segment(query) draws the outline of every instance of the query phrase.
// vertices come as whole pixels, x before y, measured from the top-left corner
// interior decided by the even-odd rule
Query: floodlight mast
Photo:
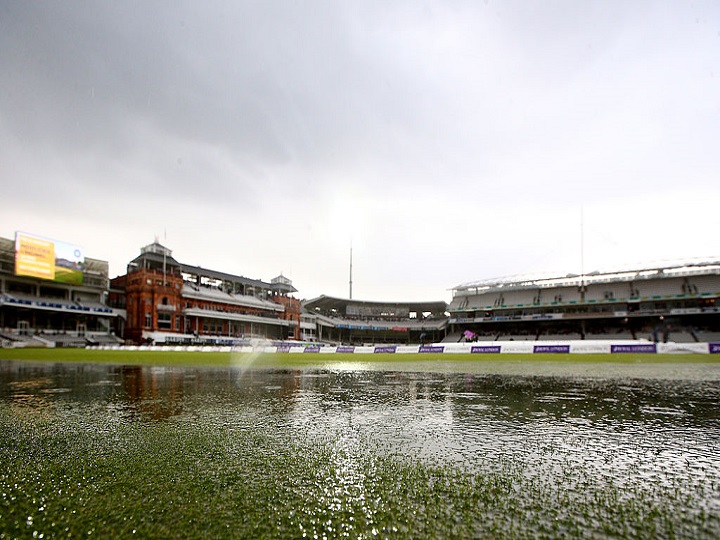
[[[352,284],[353,286],[352,277],[352,243],[351,241],[350,251],[350,255],[349,276],[349,299],[352,299]]]
[[[580,298],[581,302],[585,302],[585,286],[584,279],[585,275],[584,270],[584,208],[582,204],[581,206],[580,241],[580,262],[581,266],[580,285]]]

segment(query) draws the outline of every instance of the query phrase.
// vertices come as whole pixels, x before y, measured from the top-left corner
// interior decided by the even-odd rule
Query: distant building
[[[308,331],[314,322],[317,341],[351,345],[373,344],[378,343],[400,344],[440,342],[445,336],[449,320],[446,314],[447,305],[444,301],[424,302],[407,302],[367,301],[329,297],[324,295],[303,303],[304,317],[308,322]]]
[[[178,344],[210,343],[215,344],[231,344],[254,338],[277,340],[300,339],[300,301],[291,295],[297,291],[289,279],[281,275],[268,282],[180,263],[172,255],[172,251],[158,242],[142,247],[140,255],[128,264],[126,274],[112,279],[110,288],[111,304],[126,309],[125,338],[134,343]]]

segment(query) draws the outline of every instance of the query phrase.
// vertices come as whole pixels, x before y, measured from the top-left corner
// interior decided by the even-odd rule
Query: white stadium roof
[[[607,282],[622,282],[647,279],[720,273],[720,259],[697,258],[678,261],[664,261],[660,263],[647,265],[633,269],[617,269],[610,271],[594,271],[583,274],[568,274],[564,276],[559,276],[555,274],[534,274],[518,275],[467,282],[452,288],[455,293],[470,292],[475,294],[489,290],[501,289],[534,288],[545,288]]]

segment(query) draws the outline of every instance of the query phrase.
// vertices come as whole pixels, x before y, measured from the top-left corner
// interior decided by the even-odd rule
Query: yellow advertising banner
[[[18,234],[16,238],[16,274],[29,276],[52,280],[55,278],[55,253],[54,242],[35,237]]]

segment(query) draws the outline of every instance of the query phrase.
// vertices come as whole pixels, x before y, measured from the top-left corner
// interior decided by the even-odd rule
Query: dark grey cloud
[[[39,223],[60,205],[78,208],[97,229],[177,230],[185,250],[230,265],[246,265],[251,251],[270,268],[288,265],[319,294],[322,281],[307,251],[334,253],[324,267],[343,270],[349,238],[354,235],[357,248],[375,261],[367,271],[395,291],[411,282],[407,275],[420,267],[416,281],[447,285],[476,278],[490,264],[494,273],[523,273],[531,260],[545,265],[548,253],[565,266],[574,244],[550,239],[585,206],[588,217],[604,224],[612,241],[599,251],[610,257],[627,230],[638,231],[645,225],[637,209],[654,205],[662,215],[677,210],[677,202],[720,197],[717,181],[720,95],[720,7],[714,2],[444,2],[46,2],[7,1],[0,4],[0,177],[3,187],[23,185],[8,195],[13,219]],[[707,216],[666,240],[665,247],[680,253],[714,245],[704,231],[715,223]],[[441,258],[473,275],[447,281],[435,264],[417,264],[417,253],[430,246]],[[218,257],[229,237],[242,255]],[[17,225],[6,216],[1,226],[13,230]],[[705,242],[682,242],[700,235]],[[524,260],[511,251],[528,253]]]

